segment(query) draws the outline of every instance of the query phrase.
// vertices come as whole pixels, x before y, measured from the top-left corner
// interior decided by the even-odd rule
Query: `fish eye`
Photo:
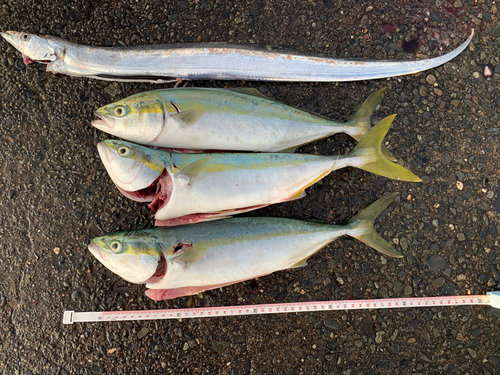
[[[127,156],[129,154],[130,150],[130,148],[125,146],[121,146],[123,147],[119,147],[117,151],[120,156]]]
[[[126,112],[125,108],[120,106],[121,107],[117,107],[114,112],[116,116],[121,117],[125,115],[126,113]]]
[[[24,42],[26,42],[30,40],[31,36],[31,35],[26,33],[21,36],[21,37]]]
[[[121,250],[122,246],[120,242],[118,241],[113,241],[110,245],[111,250],[115,253],[119,253]]]

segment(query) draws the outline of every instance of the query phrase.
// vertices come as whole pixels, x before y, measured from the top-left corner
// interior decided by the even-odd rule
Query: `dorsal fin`
[[[267,98],[267,97],[254,88],[227,88],[227,90],[231,91],[245,94],[260,97]]]

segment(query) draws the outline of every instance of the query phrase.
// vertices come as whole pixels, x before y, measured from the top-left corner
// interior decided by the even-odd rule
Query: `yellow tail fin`
[[[381,237],[375,230],[373,226],[375,220],[387,207],[391,203],[392,203],[399,193],[392,193],[378,200],[363,210],[351,219],[349,222],[356,230],[355,232],[360,233],[351,236],[380,252],[386,255],[399,258],[403,257],[392,245]]]
[[[388,160],[381,151],[381,144],[392,123],[392,122],[396,115],[392,115],[385,118],[375,125],[362,139],[350,155],[353,156],[358,156],[363,160],[364,164],[357,166],[360,168],[375,174],[394,179],[415,182],[420,182],[421,179],[405,168]]]
[[[386,89],[387,88],[381,88],[370,95],[363,103],[352,117],[350,118],[349,123],[354,126],[364,129],[363,135],[353,136],[358,142],[362,140],[364,135],[368,133],[371,129],[371,123],[370,118],[378,104],[379,104]],[[387,159],[391,161],[396,161],[396,159],[388,149],[382,144],[382,152]]]

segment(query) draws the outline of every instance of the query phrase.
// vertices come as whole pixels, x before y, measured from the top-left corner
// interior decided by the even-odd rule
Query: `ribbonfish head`
[[[161,245],[155,236],[137,236],[137,231],[119,232],[114,234],[96,238],[88,246],[89,251],[105,266],[110,270],[131,283],[142,284],[156,281],[164,275],[166,271],[166,264]]]
[[[1,32],[0,35],[5,39],[15,48],[22,53],[24,63],[27,65],[35,61],[41,63],[49,64],[57,59],[58,51],[59,47],[58,38],[41,36],[35,34],[31,34],[23,32],[11,31],[4,32]]]

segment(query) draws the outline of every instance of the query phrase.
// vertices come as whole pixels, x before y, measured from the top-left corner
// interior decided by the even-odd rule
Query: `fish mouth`
[[[25,54],[24,50],[25,50],[23,43],[19,38],[19,33],[15,32],[7,31],[5,32],[0,32],[0,35],[10,44],[19,51],[21,52],[24,64],[28,65],[34,62],[45,64],[49,64],[56,60],[57,56],[53,53],[54,59],[45,59],[37,60]]]
[[[95,115],[100,118],[97,120],[93,120],[91,123],[91,125],[101,130],[107,129],[111,129],[114,127],[114,123],[113,123],[106,118],[102,115],[98,113],[95,114]]]
[[[101,159],[106,161],[109,163],[116,157],[113,153],[108,146],[106,146],[103,142],[99,142],[97,146],[99,155],[100,155]]]
[[[144,283],[155,283],[160,281],[165,275],[167,271],[167,262],[165,256],[162,252],[158,261],[158,264],[155,273]]]
[[[101,259],[105,261],[107,258],[106,254],[93,242],[92,242],[88,245],[88,249],[97,259],[101,260]]]
[[[0,32],[0,35],[10,44],[14,47],[19,50],[19,45],[13,35],[8,31],[6,32]]]

